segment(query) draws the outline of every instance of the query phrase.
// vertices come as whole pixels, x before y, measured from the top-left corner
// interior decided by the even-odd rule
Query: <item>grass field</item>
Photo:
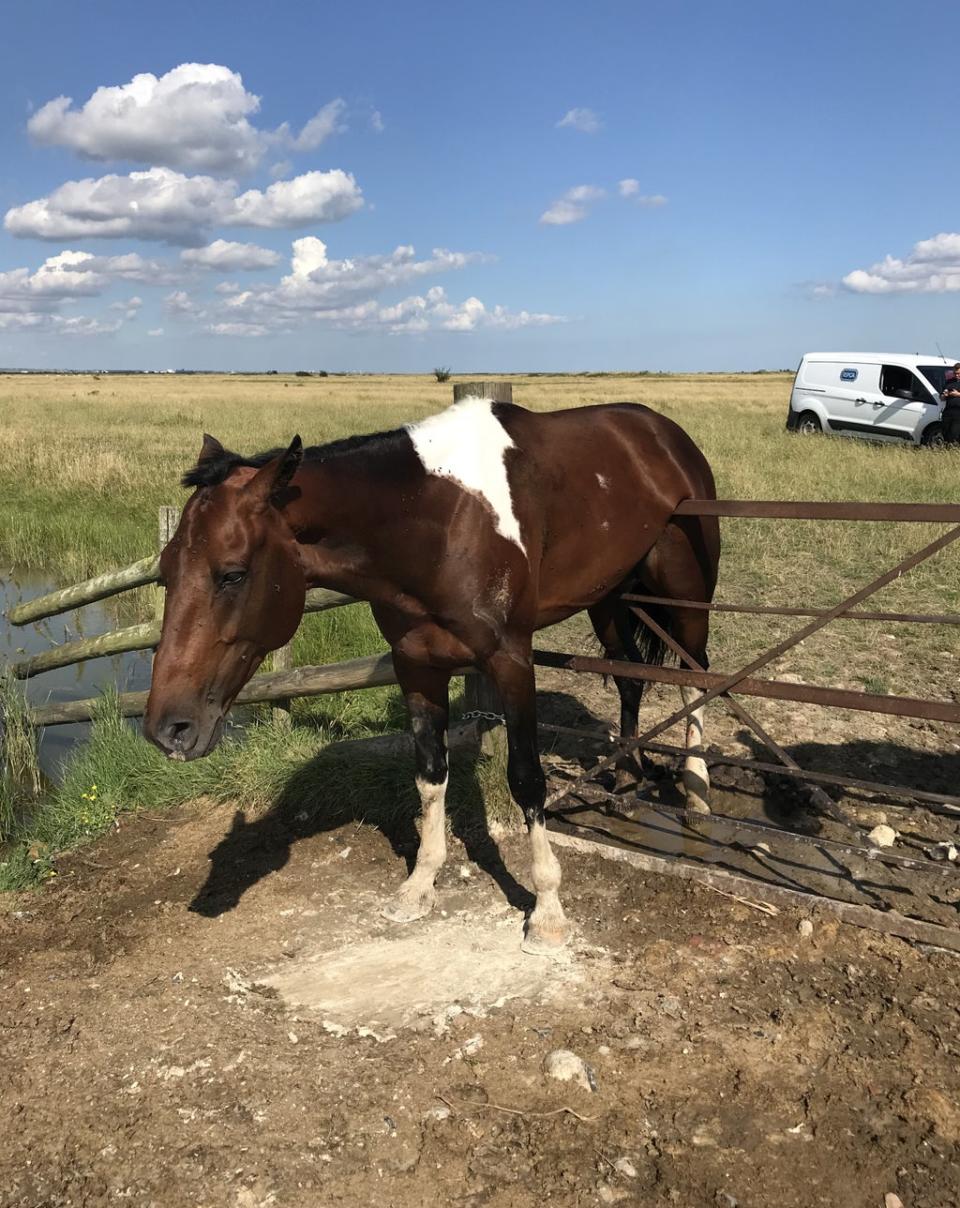
[[[155,547],[157,506],[184,501],[178,477],[195,460],[204,430],[244,453],[286,442],[298,431],[307,443],[320,443],[353,433],[386,429],[439,410],[451,401],[451,385],[415,376],[288,377],[98,376],[0,377],[0,564],[46,570],[64,584],[140,557]],[[642,401],[683,424],[713,465],[721,497],[956,502],[960,480],[960,455],[951,450],[920,450],[830,438],[798,438],[783,431],[791,377],[785,374],[665,376],[513,376],[514,401],[535,410],[623,400]],[[281,778],[332,737],[401,727],[404,714],[395,690],[383,689],[297,703],[293,737],[266,731],[257,740],[254,759],[236,752],[197,765],[193,776],[176,775],[140,741],[128,744],[107,712],[91,748],[79,756],[34,834],[48,851],[95,831],[132,801],[160,805],[177,796],[241,785],[252,804],[268,802]],[[820,606],[834,602],[941,531],[935,526],[725,520],[718,599]],[[828,684],[933,695],[953,690],[949,660],[942,657],[954,638],[936,627],[896,626],[897,678],[890,671],[889,647],[876,643],[876,626],[830,629],[794,650],[776,669]],[[331,662],[384,648],[367,609],[359,606],[307,619],[294,644],[297,664]],[[906,611],[960,611],[960,557],[949,552],[887,588],[870,606]],[[712,629],[711,656],[718,669],[762,647],[796,626],[788,620],[718,616]],[[543,639],[543,645],[575,647],[587,640],[584,621],[575,619]],[[95,782],[99,807],[87,799]]]

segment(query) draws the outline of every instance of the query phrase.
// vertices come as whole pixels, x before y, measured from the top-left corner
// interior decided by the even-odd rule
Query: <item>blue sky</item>
[[[748,369],[793,366],[809,348],[913,349],[959,355],[960,173],[953,163],[957,88],[950,43],[955,14],[945,3],[665,4],[559,2],[275,4],[170,2],[161,7],[37,0],[4,8],[0,74],[0,365],[425,371],[443,363],[456,370]]]

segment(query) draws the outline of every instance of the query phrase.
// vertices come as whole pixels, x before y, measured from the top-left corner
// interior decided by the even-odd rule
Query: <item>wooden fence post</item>
[[[158,552],[161,553],[174,535],[180,520],[180,508],[170,505],[161,505],[159,509],[158,522]],[[154,613],[158,630],[162,628],[165,597],[165,589],[155,584],[152,589],[154,593]]]
[[[288,644],[274,651],[272,657],[272,668],[274,672],[288,671],[293,669],[292,644]],[[292,723],[292,701],[288,699],[282,699],[274,702],[272,710],[273,721],[289,727]]]
[[[478,730],[481,736],[481,749],[484,755],[506,758],[506,735],[503,723],[503,712],[498,690],[492,680],[487,675],[477,674],[465,677],[464,686],[465,713],[481,714],[476,718]],[[453,387],[454,403],[470,398],[481,398],[496,402],[512,403],[512,383],[504,381],[471,381],[455,383]]]

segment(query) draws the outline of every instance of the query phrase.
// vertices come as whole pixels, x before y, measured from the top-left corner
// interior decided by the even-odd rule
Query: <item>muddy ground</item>
[[[894,1192],[907,1208],[960,1206],[960,958],[818,918],[808,939],[798,929],[801,913],[768,914],[697,886],[562,850],[565,900],[577,938],[557,964],[519,954],[523,911],[528,907],[526,843],[516,835],[467,855],[456,842],[439,884],[443,912],[406,930],[378,918],[377,905],[402,878],[410,852],[399,837],[355,825],[333,830],[288,817],[242,826],[229,809],[199,806],[160,819],[143,817],[59,864],[59,876],[40,894],[22,895],[0,919],[0,1202],[4,1208],[128,1203],[167,1206],[488,1205],[595,1204],[872,1206]],[[554,1049],[572,1049],[589,1067],[584,1086],[547,1077],[543,1060]]]

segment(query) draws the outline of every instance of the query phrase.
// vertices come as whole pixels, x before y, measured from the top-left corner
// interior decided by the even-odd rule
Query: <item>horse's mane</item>
[[[248,457],[225,449],[220,454],[200,461],[191,469],[185,473],[181,481],[185,487],[211,487],[221,484],[236,467],[259,468],[285,452],[286,447],[277,447]],[[397,438],[403,434],[404,429],[396,429],[388,431],[352,436],[323,445],[306,447],[303,451],[303,461],[317,463],[359,451],[375,453],[394,446]]]

